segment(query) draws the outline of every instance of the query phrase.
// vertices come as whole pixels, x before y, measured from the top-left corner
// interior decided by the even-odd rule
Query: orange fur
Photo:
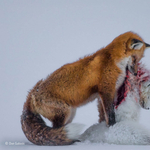
[[[122,70],[119,66],[124,59],[130,57],[134,58],[131,63],[133,72],[136,73],[136,63],[142,58],[145,47],[146,49],[145,43],[139,50],[131,49],[132,42],[133,38],[139,40],[144,43],[142,39],[138,35],[131,32],[128,32],[121,35],[116,38],[107,46],[99,50],[95,53],[89,56],[87,56],[73,63],[67,64],[55,71],[44,80],[40,80],[36,85],[29,93],[27,100],[24,106],[24,110],[29,111],[34,114],[40,114],[51,121],[52,121],[54,128],[58,128],[63,126],[71,122],[75,114],[75,109],[80,106],[84,105],[90,101],[94,100],[96,97],[100,97],[103,107],[105,113],[105,117],[108,125],[113,125],[115,122],[115,118],[113,104],[114,99],[116,91],[125,77]],[[30,138],[26,131],[23,116],[22,117],[22,127],[28,139],[34,143],[37,144],[34,140]],[[59,141],[55,140],[54,142],[60,145],[64,144]],[[63,140],[67,139],[67,142],[63,143],[71,143],[66,137],[62,137]],[[126,64],[123,68],[124,71],[126,69],[127,65]],[[99,111],[103,109],[100,107]],[[62,134],[58,132],[57,134]]]

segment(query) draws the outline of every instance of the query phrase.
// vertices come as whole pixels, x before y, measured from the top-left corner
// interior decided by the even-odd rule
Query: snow
[[[124,120],[126,121],[117,122],[115,125],[108,128],[105,123],[106,122],[99,123],[101,124],[96,124],[87,129],[81,136],[80,138],[82,142],[87,143],[87,142],[92,143],[100,143],[104,144],[104,143],[120,145],[150,145],[150,133],[148,129],[146,129],[140,124],[136,122],[129,120]]]
[[[42,0],[31,0],[22,1],[18,0],[1,0],[0,3],[0,54],[0,102],[0,118],[1,122],[0,129],[0,142],[2,149],[34,149],[32,148],[41,149],[41,146],[37,146],[30,143],[26,138],[21,129],[20,118],[27,93],[34,85],[39,80],[46,77],[49,74],[64,64],[75,61],[81,57],[92,53],[111,42],[114,38],[120,34],[131,30],[138,33],[143,38],[145,42],[150,43],[149,26],[150,19],[148,16],[150,12],[149,8],[150,4],[150,0],[139,0],[135,1],[129,0],[124,1],[116,0],[111,1],[107,0],[81,0]],[[77,109],[76,118],[72,121],[75,123],[85,124],[86,126],[83,131],[87,129],[90,126],[98,122],[97,102],[95,100],[94,102]],[[61,149],[87,149],[121,149],[123,150],[129,148],[134,150],[145,149],[149,149],[150,146],[125,145],[127,146],[96,143],[75,143],[74,145],[68,146],[61,146]],[[149,123],[150,111],[146,110],[141,110],[140,123],[146,128],[150,129]],[[150,49],[146,49],[145,56],[142,60],[146,65],[146,67],[150,69],[150,62],[149,58],[150,54]],[[43,146],[42,149],[60,149],[60,147],[53,147]],[[25,145],[19,145],[19,143],[25,143]],[[46,119],[47,124],[52,125],[47,121]]]

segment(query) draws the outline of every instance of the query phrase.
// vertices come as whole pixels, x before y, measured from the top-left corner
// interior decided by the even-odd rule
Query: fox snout
[[[137,75],[138,69],[138,62],[135,56],[131,56],[130,60],[129,58],[128,68],[129,72],[133,74],[135,77]]]
[[[135,76],[137,76],[138,66],[136,65],[132,65],[128,67],[128,69],[130,72],[131,73]]]

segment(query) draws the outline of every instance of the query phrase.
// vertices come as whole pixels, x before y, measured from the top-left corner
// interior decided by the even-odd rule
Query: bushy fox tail
[[[58,128],[52,128],[47,126],[44,121],[39,114],[35,114],[32,112],[31,112],[29,108],[25,107],[24,106],[23,114],[22,112],[21,119],[22,129],[28,140],[37,145],[69,145],[77,141],[78,141],[79,133],[82,130],[83,126],[84,125],[72,123],[62,127]]]

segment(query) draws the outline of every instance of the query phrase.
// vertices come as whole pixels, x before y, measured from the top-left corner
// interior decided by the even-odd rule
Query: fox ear
[[[144,45],[142,41],[136,39],[132,39],[131,44],[131,49],[138,50],[140,50],[143,45]]]

